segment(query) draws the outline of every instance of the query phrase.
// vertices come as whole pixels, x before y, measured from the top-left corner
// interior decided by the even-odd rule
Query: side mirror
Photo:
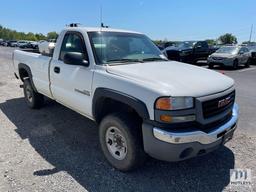
[[[84,54],[79,52],[67,52],[69,53],[65,53],[64,57],[64,61],[63,62],[70,65],[74,65],[89,66],[89,62],[88,61],[84,59]]]
[[[244,53],[244,51],[240,51],[239,54],[239,55],[243,55]]]
[[[195,49],[199,49],[203,47],[200,45],[197,46],[195,46]]]

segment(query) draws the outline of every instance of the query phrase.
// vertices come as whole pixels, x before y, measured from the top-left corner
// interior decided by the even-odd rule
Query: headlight
[[[177,123],[192,122],[196,120],[196,118],[195,114],[186,114],[186,112],[183,116],[182,113],[177,116],[169,112],[176,110],[181,110],[190,109],[194,107],[194,98],[190,97],[164,97],[157,99],[155,105],[155,109],[160,111],[157,113],[156,119],[157,121],[167,123]]]
[[[155,108],[159,110],[179,110],[193,108],[194,106],[194,99],[191,97],[162,97],[157,100],[155,104]]]

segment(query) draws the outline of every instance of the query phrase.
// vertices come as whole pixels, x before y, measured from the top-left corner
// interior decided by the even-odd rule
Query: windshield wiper
[[[114,64],[119,63],[124,63],[139,62],[143,62],[143,60],[135,59],[110,59],[112,60],[107,60],[107,64],[110,64],[111,66],[111,63],[116,63]]]
[[[168,59],[161,58],[157,57],[154,57],[150,58],[146,58],[142,60],[144,61],[168,61]]]

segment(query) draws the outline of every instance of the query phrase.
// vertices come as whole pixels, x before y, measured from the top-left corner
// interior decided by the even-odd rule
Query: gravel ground
[[[40,110],[30,110],[25,104],[22,91],[19,87],[20,82],[13,77],[11,55],[13,49],[0,47],[0,164],[0,192],[9,191],[13,192],[44,191],[70,191],[74,192],[81,191],[224,191],[256,191],[256,127],[255,123],[256,119],[255,111],[256,107],[255,91],[256,67],[234,71],[226,69],[225,73],[235,79],[237,84],[237,101],[240,105],[241,113],[238,129],[235,134],[234,139],[218,150],[205,156],[177,163],[170,163],[149,159],[144,166],[132,173],[121,173],[108,166],[100,150],[98,139],[97,127],[93,122],[70,110],[52,101],[48,101],[45,107]],[[251,169],[253,177],[251,186],[238,186],[230,185],[230,171],[234,168]]]

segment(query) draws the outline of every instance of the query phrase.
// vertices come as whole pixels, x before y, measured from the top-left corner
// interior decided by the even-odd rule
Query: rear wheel
[[[33,88],[29,79],[25,79],[24,82],[24,84],[23,89],[26,102],[30,108],[34,109],[38,109],[43,106],[44,100],[44,96],[41,94],[36,92]]]
[[[103,119],[100,125],[99,130],[99,137],[102,150],[106,158],[111,165],[117,169],[121,171],[129,171],[139,166],[145,161],[146,157],[143,146],[140,123],[136,119],[131,116],[123,114],[116,114],[118,113],[107,116]]]
[[[236,60],[238,59],[234,60],[233,65],[233,69],[237,69],[238,67],[238,60]]]

